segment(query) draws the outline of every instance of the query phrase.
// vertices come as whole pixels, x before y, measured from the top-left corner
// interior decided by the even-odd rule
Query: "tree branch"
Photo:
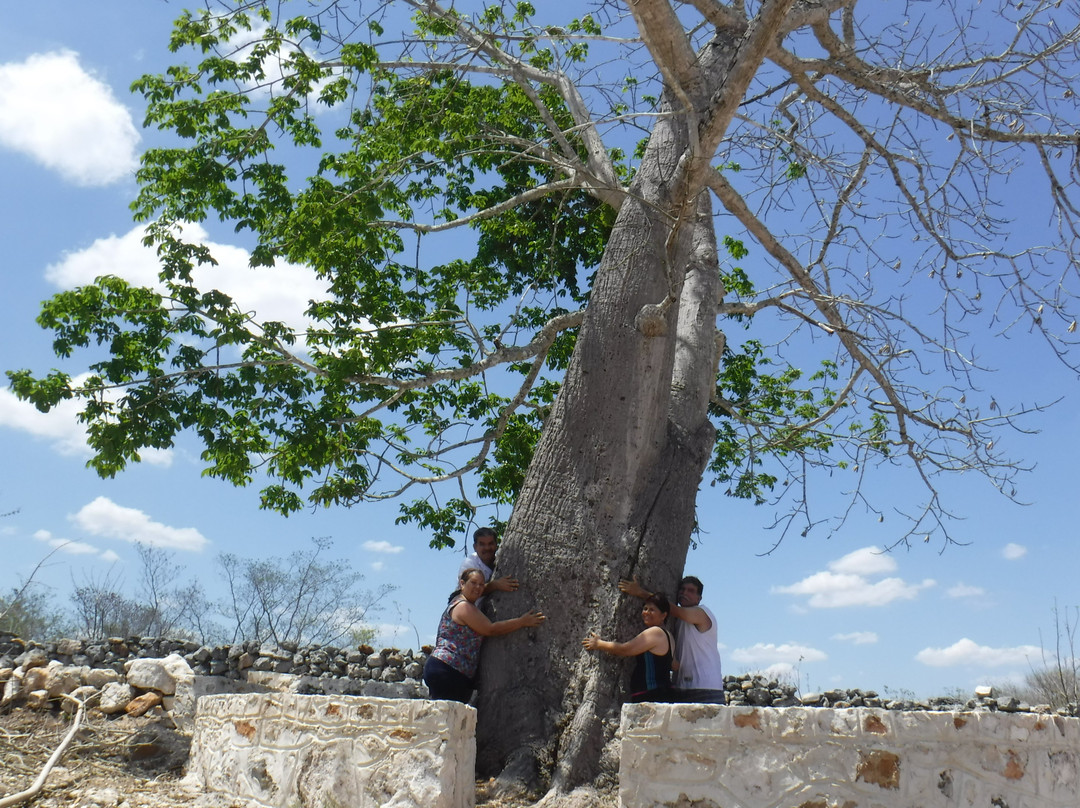
[[[61,758],[74,738],[80,727],[85,710],[85,702],[66,694],[62,697],[78,704],[77,709],[70,728],[59,745],[50,756],[33,784],[24,791],[0,798],[0,808],[10,808],[35,798],[42,790],[49,775]]]

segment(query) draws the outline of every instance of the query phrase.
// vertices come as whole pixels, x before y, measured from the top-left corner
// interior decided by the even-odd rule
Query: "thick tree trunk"
[[[499,555],[499,572],[520,578],[521,591],[497,597],[500,616],[514,616],[528,607],[540,607],[549,618],[543,626],[486,643],[479,703],[478,762],[481,771],[527,781],[538,775],[559,793],[591,780],[615,763],[603,754],[617,727],[628,667],[624,660],[582,650],[581,639],[592,630],[607,638],[628,639],[640,630],[640,603],[619,596],[617,580],[636,574],[670,592],[683,568],[695,517],[695,498],[715,435],[705,413],[715,381],[717,354],[715,311],[720,288],[711,207],[704,193],[686,202],[686,189],[668,186],[688,142],[677,117],[658,123],[629,199],[622,208],[597,277],[571,365],[524,484]]]

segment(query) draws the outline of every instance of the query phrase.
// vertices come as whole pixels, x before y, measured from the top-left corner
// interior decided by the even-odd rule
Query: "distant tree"
[[[73,581],[70,599],[75,631],[79,637],[87,639],[101,639],[113,637],[149,636],[155,619],[154,612],[145,604],[122,593],[123,578],[113,566],[103,574],[84,572],[81,581]]]
[[[861,2],[857,0],[599,0],[586,4],[417,0],[328,0],[318,4],[245,0],[182,15],[169,46],[191,60],[135,82],[147,103],[146,123],[167,134],[143,159],[134,209],[161,261],[158,286],[144,289],[110,276],[47,301],[39,318],[63,358],[88,347],[89,375],[11,373],[15,393],[44,409],[78,399],[99,474],[111,475],[188,430],[203,444],[206,473],[239,485],[262,484],[262,505],[281,511],[402,496],[402,517],[427,527],[435,544],[449,544],[486,502],[513,506],[499,561],[523,586],[504,598],[511,611],[536,604],[549,616],[545,628],[486,644],[477,736],[479,766],[511,783],[540,776],[554,800],[593,780],[619,719],[620,664],[582,656],[581,634],[629,632],[635,608],[619,599],[617,579],[636,573],[669,592],[681,573],[695,525],[696,492],[704,479],[735,496],[778,503],[780,533],[836,527],[847,511],[812,517],[807,474],[818,468],[847,481],[848,507],[899,515],[895,541],[948,535],[948,512],[934,484],[938,472],[979,470],[1009,497],[1018,468],[998,437],[1034,408],[1022,388],[989,392],[993,336],[1032,333],[1068,364],[1076,329],[1080,238],[1078,25],[1074,5],[1051,0]],[[212,249],[192,239],[188,222],[224,222],[250,244],[253,268],[288,262],[311,268],[327,289],[308,305],[305,331],[253,314],[214,285]],[[878,464],[906,464],[926,487],[920,502],[873,501],[862,480]],[[1050,229],[1009,222],[1035,209]]]
[[[13,633],[25,639],[31,639],[40,641],[55,638],[63,632],[66,626],[64,613],[56,607],[49,592],[41,586],[27,585],[30,581],[24,584],[14,587],[5,595],[0,595],[0,630]]]
[[[205,589],[199,581],[192,580],[184,584],[174,588],[172,592],[177,608],[176,625],[181,628],[181,634],[192,637],[204,645],[223,641],[226,637],[225,628],[215,619],[217,608],[207,595]]]
[[[350,646],[355,647],[366,645],[370,645],[374,640],[377,634],[375,627],[370,625],[362,625],[349,631],[348,640]]]
[[[1049,650],[1043,642],[1042,665],[1028,673],[1025,679],[1025,697],[1031,702],[1049,704],[1055,708],[1080,705],[1080,649],[1077,645],[1077,630],[1080,625],[1080,607],[1067,607],[1061,610],[1055,602],[1053,609],[1054,625],[1053,648]]]
[[[139,542],[135,545],[140,564],[139,589],[138,596],[146,611],[146,633],[151,636],[165,636],[174,630],[179,611],[170,595],[170,590],[181,572],[182,568],[174,562],[174,554],[162,548]]]
[[[145,609],[146,619],[145,633],[150,636],[194,636],[204,643],[221,632],[212,619],[213,608],[201,584],[197,581],[181,582],[185,567],[175,562],[175,553],[162,548],[138,542],[135,548],[140,562],[137,601]]]
[[[29,575],[18,585],[12,588],[8,595],[0,595],[0,631],[9,631],[23,637],[38,640],[51,638],[62,630],[65,624],[62,612],[54,607],[49,593],[36,580],[38,573],[52,555],[62,549],[62,544],[55,547],[39,560]],[[8,516],[18,511],[11,511],[0,516]]]
[[[325,558],[333,543],[328,538],[313,538],[309,549],[294,552],[284,558],[250,559],[224,553],[219,559],[220,569],[228,589],[228,595],[218,608],[232,621],[232,642],[246,640],[304,644],[335,644],[346,638],[366,638],[366,624],[379,607],[379,602],[395,588],[385,584],[373,591],[361,589],[363,576],[346,561]]]

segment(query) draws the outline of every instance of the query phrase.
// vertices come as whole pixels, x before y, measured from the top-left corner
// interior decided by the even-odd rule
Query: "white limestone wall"
[[[188,675],[177,677],[175,681],[175,691],[170,703],[166,700],[166,708],[177,730],[187,735],[193,734],[197,707],[200,700],[210,695],[244,693],[263,693],[270,692],[270,688],[256,683],[217,676]]]
[[[1080,719],[1048,715],[990,712],[898,712],[874,709],[766,708],[695,705],[638,704],[624,706],[621,719],[620,805],[632,808],[894,808],[1080,808]]]
[[[205,696],[198,699],[187,781],[195,786],[252,800],[269,808],[383,808],[472,808],[475,802],[475,709],[456,702],[290,694],[230,694]]]

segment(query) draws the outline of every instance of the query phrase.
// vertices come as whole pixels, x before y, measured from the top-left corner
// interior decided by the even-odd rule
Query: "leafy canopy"
[[[512,504],[569,358],[593,277],[618,207],[580,178],[592,169],[578,117],[552,75],[587,58],[590,39],[603,31],[589,15],[557,29],[535,27],[530,3],[488,8],[465,28],[457,14],[431,15],[415,4],[411,38],[395,56],[382,27],[401,11],[390,3],[362,22],[350,21],[337,4],[303,16],[277,18],[274,4],[256,2],[180,16],[168,48],[195,59],[133,83],[146,102],[145,125],[169,133],[172,143],[144,154],[133,211],[159,261],[159,284],[151,290],[110,275],[46,301],[39,318],[62,359],[88,349],[90,376],[76,384],[66,372],[8,372],[15,392],[44,411],[69,398],[81,400],[96,472],[112,477],[146,450],[170,448],[184,431],[201,441],[205,474],[242,486],[260,481],[262,506],[287,514],[307,506],[345,505],[404,495],[400,517],[431,529],[434,545],[452,544],[483,502]],[[801,372],[768,359],[759,342],[726,350],[712,415],[721,424],[712,470],[732,495],[763,501],[778,479],[760,467],[769,454],[828,452],[836,439],[821,412],[841,408],[829,386],[838,376],[828,363],[800,388]],[[192,223],[220,223],[249,245],[251,266],[294,265],[309,268],[325,286],[325,294],[308,302],[305,325],[260,319],[233,296],[213,286],[215,254],[187,234]],[[606,150],[619,186],[628,186],[644,142],[637,124]],[[612,121],[633,109],[653,109],[659,89],[628,74],[610,104]],[[748,256],[742,242],[728,238],[723,279],[730,296],[752,296],[755,288],[737,263]],[[509,69],[473,69],[462,53],[491,37],[514,59]],[[881,442],[882,423],[849,426],[851,443]],[[786,181],[801,180],[803,170],[785,153]]]

